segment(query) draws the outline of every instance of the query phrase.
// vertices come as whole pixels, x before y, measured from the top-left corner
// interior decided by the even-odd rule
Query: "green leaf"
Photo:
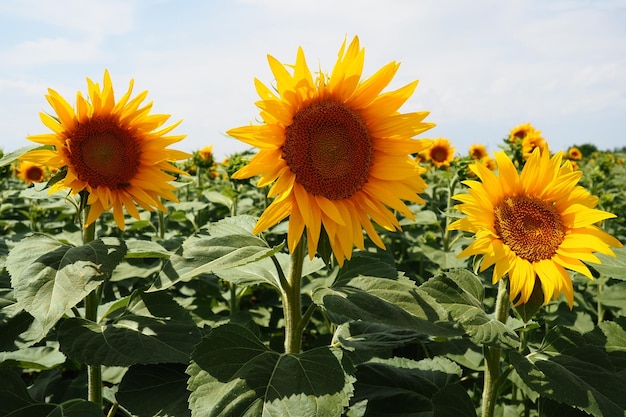
[[[570,352],[576,356],[561,354],[549,354],[545,352],[533,352],[523,357],[514,351],[510,352],[510,359],[518,374],[527,385],[541,395],[585,411],[597,417],[618,416],[626,416],[626,397],[623,390],[626,385],[626,378],[613,370],[606,368],[608,361],[606,357],[600,350],[588,348]]]
[[[7,269],[11,275],[12,286],[15,290],[15,296],[20,306],[34,317],[38,326],[39,338],[43,337],[67,311],[85,298],[89,293],[100,285],[104,279],[109,277],[114,268],[121,262],[126,252],[124,242],[116,238],[104,238],[93,241],[86,245],[74,247],[62,243],[50,237],[38,235],[23,240],[12,249],[7,258]]]
[[[32,145],[22,147],[18,149],[8,153],[4,155],[0,159],[0,167],[8,165],[20,158],[23,154],[29,151],[37,149],[50,149],[50,146]]]
[[[102,411],[97,404],[81,399],[73,399],[58,405],[39,403],[30,405],[5,415],[5,417],[102,417]]]
[[[187,363],[194,346],[200,339],[200,332],[187,311],[174,301],[166,292],[139,294],[132,298],[124,314],[111,323],[105,325],[94,323],[84,319],[74,318],[65,320],[59,330],[59,340],[63,352],[79,362],[91,365],[126,366],[137,364],[172,363]]]
[[[11,352],[0,352],[0,362],[4,366],[12,365],[27,369],[35,369],[39,370],[50,369],[63,363],[66,361],[66,357],[60,352],[56,346],[39,346],[35,347],[30,347]]]
[[[264,257],[258,261],[226,269],[220,269],[215,271],[216,275],[225,280],[240,285],[249,286],[259,284],[268,284],[278,289],[281,286],[277,268],[271,257]],[[306,256],[303,262],[303,266],[302,277],[306,276],[323,268],[325,263],[319,258],[315,258],[311,260]],[[274,256],[277,260],[283,272],[287,273],[289,267],[290,255],[283,253],[276,253]]]
[[[186,388],[188,376],[185,372],[185,366],[180,364],[160,364],[158,365],[135,365],[130,367],[119,386],[116,397],[122,406],[138,417],[150,417],[154,416],[167,417],[182,417],[191,415],[188,405],[189,392]]]
[[[414,341],[423,337],[422,333],[409,329],[405,329],[392,327],[382,324],[371,323],[363,321],[353,321],[345,323],[339,325],[333,336],[333,340],[330,345],[340,344],[345,350],[352,351],[378,351],[396,347]]]
[[[158,278],[153,284],[150,291],[166,289],[179,282],[186,282],[200,275],[242,266],[252,263],[271,256],[282,250],[284,243],[270,249],[264,240],[252,234],[246,229],[249,225],[249,217],[225,219],[208,225],[197,233],[187,238],[177,252],[173,254],[165,265]]]
[[[616,256],[615,257],[603,254],[595,254],[601,260],[602,264],[591,263],[590,266],[604,276],[617,279],[626,280],[626,246],[621,248],[616,248],[612,249]]]
[[[474,405],[465,388],[458,384],[453,384],[449,385],[446,385],[433,395],[432,399],[433,411],[433,417],[447,417],[451,416],[458,417],[476,417],[477,415]]]
[[[518,335],[503,323],[489,316],[483,309],[483,290],[479,278],[468,270],[460,270],[456,271],[450,271],[444,274],[433,277],[420,286],[423,291],[431,296],[436,300],[449,312],[452,317],[460,323],[474,342],[481,345],[489,345],[507,348],[517,348],[520,343]]]
[[[407,278],[392,279],[364,276],[341,280],[331,288],[319,288],[313,292],[313,301],[325,310],[330,320],[338,324],[353,320],[359,320],[371,323],[383,324],[396,328],[410,329],[425,335],[449,337],[460,334],[458,330],[452,328],[452,323],[448,321],[448,315],[435,300],[416,286],[414,282]]]
[[[12,412],[23,408],[35,403],[29,394],[26,385],[18,373],[12,370],[0,368],[0,391],[0,415],[5,416]]]
[[[249,330],[239,325],[227,324],[214,329],[198,345],[192,356],[192,362],[186,371],[190,376],[188,389],[192,391],[189,401],[193,416],[211,417],[246,416],[282,417],[288,415],[301,417],[316,416],[340,416],[352,391],[351,377],[344,371],[342,355],[340,350],[327,347],[318,348],[298,354],[280,354],[269,349]]]
[[[352,402],[367,400],[367,406],[366,417],[415,417],[429,415],[433,410],[436,402],[441,407],[441,402],[447,398],[445,388],[458,381],[462,373],[461,367],[447,359],[439,357],[417,361],[405,358],[395,358],[387,359],[376,359],[358,366],[356,375],[355,392]],[[453,402],[460,404],[465,408],[467,403],[472,404],[466,392],[462,394],[456,389],[454,393],[462,395]]]

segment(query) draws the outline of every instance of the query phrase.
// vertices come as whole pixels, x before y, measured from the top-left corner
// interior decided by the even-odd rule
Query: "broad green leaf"
[[[50,149],[50,146],[32,145],[19,148],[18,149],[3,155],[0,159],[0,167],[8,165],[17,160],[25,153],[37,149]]]
[[[200,332],[187,311],[174,301],[171,296],[163,292],[139,294],[131,300],[124,314],[111,323],[99,324],[78,318],[71,318],[64,321],[59,330],[59,342],[64,353],[76,360],[89,365],[127,366],[136,364],[173,363],[188,363],[191,352],[200,339]]]
[[[606,284],[600,293],[596,295],[596,301],[600,303],[605,306],[626,311],[626,282],[617,282],[613,281],[610,285]]]
[[[41,403],[33,404],[4,415],[6,417],[102,417],[102,411],[99,406],[86,400],[78,399],[73,399],[58,405]]]
[[[211,190],[203,192],[203,196],[207,198],[207,200],[215,204],[219,204],[224,206],[231,210],[234,204],[234,200],[230,198],[219,192],[215,191],[209,191]]]
[[[281,417],[289,415],[301,417],[340,416],[352,392],[351,377],[345,373],[340,350],[327,347],[316,348],[299,354],[280,354],[269,349],[249,330],[239,325],[229,324],[215,328],[198,345],[192,356],[192,362],[186,371],[190,375],[188,389],[192,392],[189,401],[193,416],[212,417],[220,416]]]
[[[12,412],[28,406],[36,402],[31,397],[24,382],[18,373],[13,371],[14,370],[0,368],[0,415],[5,416]]]
[[[165,417],[182,417],[191,415],[188,405],[189,392],[186,388],[188,376],[185,372],[185,366],[180,364],[159,364],[157,365],[132,365],[125,374],[117,392],[116,397],[121,405],[138,417],[150,417],[154,416]]]
[[[452,317],[460,323],[474,342],[481,345],[490,345],[508,348],[517,348],[520,342],[517,334],[503,323],[489,316],[483,309],[482,296],[482,284],[479,291],[479,278],[467,270],[451,272],[433,277],[419,287],[436,300],[449,312]]]
[[[336,281],[338,286],[340,281],[347,280],[363,275],[384,278],[397,279],[398,273],[395,267],[393,258],[385,253],[375,253],[362,251],[354,252],[351,260],[346,262],[343,267],[338,270]]]
[[[341,280],[331,288],[319,288],[313,292],[313,301],[325,310],[330,320],[338,324],[353,320],[359,320],[372,323],[383,324],[396,328],[408,329],[416,331],[425,335],[449,337],[460,334],[458,330],[452,328],[452,323],[448,321],[448,315],[435,300],[416,286],[414,282],[407,278],[390,279],[366,276],[361,276],[347,280]]]
[[[242,266],[252,263],[271,256],[281,251],[284,243],[270,249],[264,240],[254,235],[247,229],[250,225],[251,218],[245,216],[226,219],[208,225],[197,233],[187,238],[179,249],[166,263],[158,278],[153,284],[150,291],[166,289],[179,282],[186,282],[200,275]]]
[[[610,365],[605,355],[598,349],[585,348],[577,351],[570,351],[577,356],[561,354],[550,354],[546,352],[533,352],[525,356],[513,351],[509,352],[511,362],[524,382],[540,395],[585,411],[597,417],[618,416],[626,416],[626,397],[623,390],[626,385],[626,378],[605,366]]]
[[[0,352],[0,362],[4,366],[14,365],[24,369],[35,369],[40,370],[49,369],[62,364],[66,361],[65,355],[60,352],[57,346],[38,346],[34,347],[30,347],[11,352]]]
[[[462,373],[461,368],[453,362],[444,358],[438,357],[416,361],[410,359],[397,357],[389,359],[375,359],[369,362],[361,364],[357,367],[355,393],[352,402],[367,400],[367,410],[364,417],[417,417],[431,414],[434,408],[435,400],[440,406],[441,398],[436,400],[437,394],[446,395],[442,390],[458,381]],[[471,402],[466,394],[457,399],[455,403],[466,404]]]
[[[38,235],[23,240],[12,249],[7,259],[7,268],[11,276],[12,285],[15,290],[15,296],[20,306],[34,317],[40,327],[38,336],[43,337],[68,310],[80,302],[106,278],[110,276],[113,270],[121,261],[126,252],[124,242],[116,238],[104,238],[93,241],[86,245],[74,247],[62,243],[50,237]]]
[[[268,284],[278,289],[281,285],[277,267],[271,257],[265,257],[257,261],[226,269],[219,269],[214,271],[216,275],[225,280],[238,285],[250,286],[258,284]],[[304,259],[303,266],[302,276],[306,276],[323,268],[325,263],[319,258],[309,259],[307,255]],[[290,258],[289,254],[281,253],[277,253],[273,256],[278,262],[284,274],[288,273]]]
[[[167,259],[173,254],[158,243],[152,241],[131,239],[126,241],[128,251],[125,256],[126,259],[141,258],[160,258]]]
[[[612,249],[616,256],[615,257],[603,254],[595,254],[601,260],[602,264],[590,263],[589,266],[590,266],[604,276],[617,279],[626,280],[626,246],[621,248],[614,248]]]
[[[344,349],[350,351],[377,351],[384,350],[400,346],[423,338],[423,334],[414,330],[392,327],[382,324],[371,323],[363,321],[352,321],[346,323],[340,324],[334,334],[331,345],[339,344]]]
[[[458,384],[451,384],[443,387],[436,393],[432,396],[433,413],[433,417],[447,417],[451,416],[458,417],[477,417],[475,407],[466,390],[464,387]]]

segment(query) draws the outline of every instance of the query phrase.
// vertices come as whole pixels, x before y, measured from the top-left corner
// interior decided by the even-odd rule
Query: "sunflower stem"
[[[101,367],[98,365],[88,365],[88,400],[102,407],[102,378]],[[98,309],[101,294],[98,288],[90,293],[84,300],[85,306],[85,318],[96,323],[98,319]],[[95,239],[95,222],[92,223],[83,229],[83,244],[87,244],[91,242]],[[83,201],[83,209],[84,217],[83,221],[86,221],[89,211],[89,205],[86,204],[87,198],[87,193],[82,195]]]
[[[301,299],[301,283],[303,263],[305,252],[305,239],[303,235],[291,255],[289,273],[284,282],[282,282],[281,291],[284,315],[285,331],[285,340],[284,345],[285,349],[285,353],[299,353],[301,349],[301,344],[302,334],[304,327],[302,324]]]
[[[458,175],[455,174],[449,183],[448,189],[445,226],[442,239],[443,247],[443,252],[448,252],[450,248],[450,236],[451,230],[448,228],[451,222],[450,218],[450,214],[453,207],[453,197],[456,185],[458,181]]]
[[[484,381],[482,399],[482,417],[493,417],[495,408],[497,392],[500,385],[502,383],[500,366],[501,356],[501,349],[496,347],[488,346],[484,346],[484,357],[485,361],[484,376]],[[498,321],[505,323],[508,317],[510,305],[507,287],[507,280],[503,277],[499,282],[495,311],[495,316]]]

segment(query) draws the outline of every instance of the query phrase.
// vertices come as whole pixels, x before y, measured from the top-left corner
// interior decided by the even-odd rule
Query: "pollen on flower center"
[[[537,262],[544,259],[552,258],[565,236],[565,228],[561,218],[552,205],[536,197],[528,196],[506,196],[499,205],[494,208],[495,220],[495,229],[501,239],[517,256],[530,262]]]
[[[315,101],[301,109],[294,115],[292,124],[285,131],[286,139],[282,148],[283,157],[296,177],[296,181],[302,185],[307,191],[315,195],[321,195],[331,200],[335,200],[348,198],[360,189],[368,179],[373,160],[373,149],[371,137],[366,125],[359,113],[337,101],[329,100]]]
[[[120,126],[116,119],[106,118],[95,118],[78,125],[72,135],[68,140],[69,146],[69,158],[78,178],[95,188],[101,186],[115,189],[127,186],[138,170],[140,153],[139,146],[132,133]]]

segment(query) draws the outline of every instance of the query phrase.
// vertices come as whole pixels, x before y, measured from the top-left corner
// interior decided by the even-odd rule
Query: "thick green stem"
[[[299,353],[301,349],[302,334],[304,327],[302,322],[301,301],[301,283],[303,263],[305,252],[305,238],[303,236],[293,252],[291,254],[291,259],[289,272],[287,278],[283,284],[281,290],[284,315],[285,331],[285,340],[284,345],[285,349],[285,353]]]
[[[102,407],[102,378],[101,367],[98,365],[88,365],[88,400]],[[90,293],[85,299],[85,318],[96,323],[98,319],[98,307],[100,303],[100,291],[98,287]],[[87,244],[95,239],[95,222],[83,229],[83,244]],[[86,221],[89,211],[89,206],[85,204],[83,207],[84,218]],[[86,193],[83,197],[86,203]]]
[[[442,239],[443,251],[448,252],[450,248],[450,234],[451,232],[448,228],[451,222],[450,214],[452,210],[453,204],[453,197],[456,185],[458,181],[458,177],[456,174],[450,181],[448,189],[445,226]]]
[[[482,399],[482,417],[493,417],[495,408],[497,393],[499,386],[501,353],[501,349],[496,347],[484,346],[484,353],[485,362],[484,375],[484,385]],[[495,313],[496,319],[505,324],[508,317],[510,305],[506,279],[502,278],[499,282],[498,292],[496,300]]]

